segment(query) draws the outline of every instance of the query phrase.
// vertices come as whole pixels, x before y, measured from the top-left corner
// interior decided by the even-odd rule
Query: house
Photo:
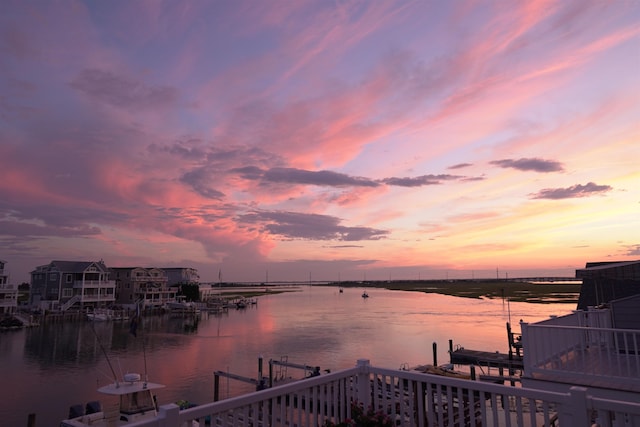
[[[116,268],[110,268],[111,278],[115,280],[116,286],[116,303],[122,305],[133,304],[140,301],[143,302],[144,307],[161,307],[168,303],[176,300],[177,288],[172,288],[168,286],[168,278],[167,274],[163,269],[157,268],[129,267],[120,267]]]
[[[573,386],[588,387],[591,396],[612,399],[629,399],[637,401],[640,390],[640,319],[637,314],[640,310],[640,261],[609,263],[588,263],[586,269],[576,270],[576,277],[584,279],[577,310],[565,316],[555,317],[533,324],[521,323],[522,342],[524,353],[522,382],[523,387],[540,389],[557,392],[565,392]]]
[[[584,269],[576,270],[576,278],[582,279],[583,282],[577,308],[583,310],[606,303],[612,300],[640,294],[640,260],[635,261],[615,262],[591,262],[587,263]]]
[[[107,307],[115,303],[115,281],[109,279],[109,270],[102,260],[97,262],[87,261],[65,261],[55,260],[48,264],[39,266],[31,272],[31,293],[30,300],[32,305],[44,309],[65,311],[70,308],[96,308]]]
[[[6,261],[0,259],[0,314],[12,313],[16,311],[18,295],[18,287],[9,283],[9,275],[5,271]]]
[[[172,268],[163,268],[163,269],[167,275],[168,281],[168,286],[177,286],[181,284],[199,284],[200,281],[200,277],[197,269],[192,268],[180,267],[176,267]]]

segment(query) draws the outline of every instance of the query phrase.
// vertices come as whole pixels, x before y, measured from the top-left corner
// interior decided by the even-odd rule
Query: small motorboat
[[[362,298],[369,298],[369,296],[367,292],[365,290],[362,295]]]
[[[157,414],[156,400],[153,391],[165,387],[164,385],[142,381],[140,374],[134,373],[124,374],[123,382],[116,382],[100,388],[96,391],[106,395],[118,397],[118,404],[112,404],[102,409],[100,402],[90,402],[84,407],[80,405],[75,405],[70,408],[68,419],[61,421],[60,427],[113,426],[120,426],[139,421],[156,418]]]

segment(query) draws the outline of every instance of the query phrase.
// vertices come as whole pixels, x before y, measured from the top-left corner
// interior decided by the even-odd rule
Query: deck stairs
[[[66,311],[72,306],[77,303],[81,301],[82,298],[81,295],[75,295],[69,300],[61,306],[61,311]]]

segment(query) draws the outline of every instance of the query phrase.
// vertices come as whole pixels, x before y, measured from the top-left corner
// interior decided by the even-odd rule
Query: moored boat
[[[110,396],[116,396],[119,402],[104,407],[98,402],[90,402],[84,407],[80,405],[75,405],[70,408],[69,418],[60,422],[60,427],[111,426],[121,426],[147,419],[152,419],[157,416],[157,409],[155,395],[152,391],[165,387],[164,385],[142,381],[139,374],[132,373],[124,375],[122,383],[118,381],[98,389],[97,392]]]

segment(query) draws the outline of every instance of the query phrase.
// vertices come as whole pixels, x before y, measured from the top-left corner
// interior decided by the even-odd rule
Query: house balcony
[[[4,308],[2,309],[13,307],[17,307],[18,291],[14,285],[2,284],[0,287],[0,308]]]
[[[115,289],[116,286],[115,281],[111,280],[107,281],[93,280],[87,280],[83,281],[75,281],[73,285],[74,289]]]
[[[553,390],[561,390],[573,385],[591,387],[600,390],[602,395],[611,394],[606,390],[616,390],[618,394],[630,392],[640,394],[640,330],[630,329],[619,329],[610,327],[610,315],[607,309],[596,311],[580,312],[534,324],[522,323],[522,343],[524,351],[524,365],[523,384]]]
[[[219,426],[312,426],[335,425],[351,420],[355,425],[380,425],[378,416],[391,425],[414,427],[439,426],[507,426],[522,427],[545,426],[589,426],[596,421],[600,426],[640,425],[640,404],[637,399],[617,400],[604,399],[591,396],[586,388],[574,387],[562,393],[523,388],[421,373],[416,371],[372,367],[367,360],[359,360],[355,367],[284,384],[247,394],[182,410],[175,403],[161,406],[156,419],[134,423],[138,427],[175,427],[193,424]],[[371,408],[371,416],[356,421],[359,406],[366,412]]]
[[[81,297],[80,302],[84,303],[95,302],[115,302],[115,296],[112,292],[112,294],[85,294],[81,295]]]
[[[0,308],[15,307],[17,307],[17,297],[6,297],[2,298],[2,294],[0,294]]]

